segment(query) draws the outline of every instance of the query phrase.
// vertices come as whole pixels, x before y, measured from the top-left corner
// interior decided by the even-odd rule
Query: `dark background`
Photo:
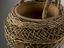
[[[4,24],[5,18],[6,18],[8,13],[12,7],[16,5],[20,0],[0,0],[0,48],[7,48],[6,42],[7,43],[4,36],[4,29],[3,26],[4,28],[3,22]]]
[[[7,43],[5,39],[4,32],[4,27],[3,22],[4,24],[5,18],[6,18],[8,13],[9,13],[10,9],[18,3],[21,1],[19,0],[0,0],[0,48],[7,48],[7,44],[5,43]],[[63,0],[62,0],[62,5],[64,2]],[[61,48],[63,48],[62,46]]]

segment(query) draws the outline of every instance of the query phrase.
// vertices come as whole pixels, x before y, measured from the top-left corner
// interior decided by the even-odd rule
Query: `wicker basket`
[[[5,36],[8,43],[9,48],[60,48],[62,44],[64,37],[64,19],[63,12],[64,10],[62,10],[63,8],[63,6],[61,10],[60,8],[61,12],[58,16],[51,17],[43,20],[42,20],[41,16],[44,4],[44,1],[43,3],[41,2],[25,2],[21,4],[22,3],[20,3],[13,8],[8,15],[5,22]],[[36,10],[37,18],[35,14],[35,18],[34,16],[30,16],[30,12],[33,11],[35,13]],[[38,14],[39,13],[41,14]]]

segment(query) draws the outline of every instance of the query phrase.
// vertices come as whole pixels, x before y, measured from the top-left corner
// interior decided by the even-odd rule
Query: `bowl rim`
[[[17,9],[22,3],[18,5],[17,5],[14,10],[15,14],[21,18],[26,20],[33,21],[38,21],[36,22],[41,21],[44,19],[38,19],[30,18],[20,15],[17,11]],[[39,2],[33,2],[35,3],[39,3]],[[43,2],[40,2],[40,4],[41,3]],[[24,1],[24,3],[25,3],[25,2]],[[28,3],[28,2],[27,1],[27,3]]]

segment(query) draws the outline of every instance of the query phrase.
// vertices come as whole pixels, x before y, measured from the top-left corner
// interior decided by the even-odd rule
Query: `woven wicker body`
[[[25,10],[26,7],[26,5],[25,3],[24,6],[22,5],[24,4],[21,5],[22,4],[18,4],[17,6],[13,8],[9,14],[8,15],[5,22],[5,36],[8,43],[9,48],[60,48],[60,46],[59,46],[62,41],[63,41],[64,35],[64,19],[63,12],[64,10],[62,10],[62,13],[58,16],[52,17],[44,20],[40,19],[36,19],[26,18],[22,17],[22,14],[21,16],[16,14],[15,10],[16,8],[16,7],[20,6],[20,7],[25,7],[25,8],[22,9],[23,12],[23,9]],[[40,6],[41,2],[40,4],[36,4],[37,6],[41,8],[42,6],[41,4]],[[32,5],[35,4],[34,2]]]

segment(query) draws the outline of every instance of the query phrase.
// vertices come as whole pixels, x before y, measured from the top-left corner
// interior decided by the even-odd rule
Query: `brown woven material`
[[[60,9],[61,11],[59,15],[57,16],[51,17],[47,19],[42,20],[41,18],[41,20],[37,19],[33,20],[27,19],[29,20],[22,18],[22,14],[21,16],[16,15],[15,10],[16,7],[20,5],[17,5],[8,15],[7,19],[6,17],[5,26],[5,33],[6,39],[8,42],[9,48],[56,48],[56,46],[54,45],[56,45],[62,41],[64,37],[64,18],[63,14],[64,10],[63,9],[62,11],[63,7]],[[41,7],[43,5],[40,5],[42,3],[36,5],[39,5],[38,7]]]

